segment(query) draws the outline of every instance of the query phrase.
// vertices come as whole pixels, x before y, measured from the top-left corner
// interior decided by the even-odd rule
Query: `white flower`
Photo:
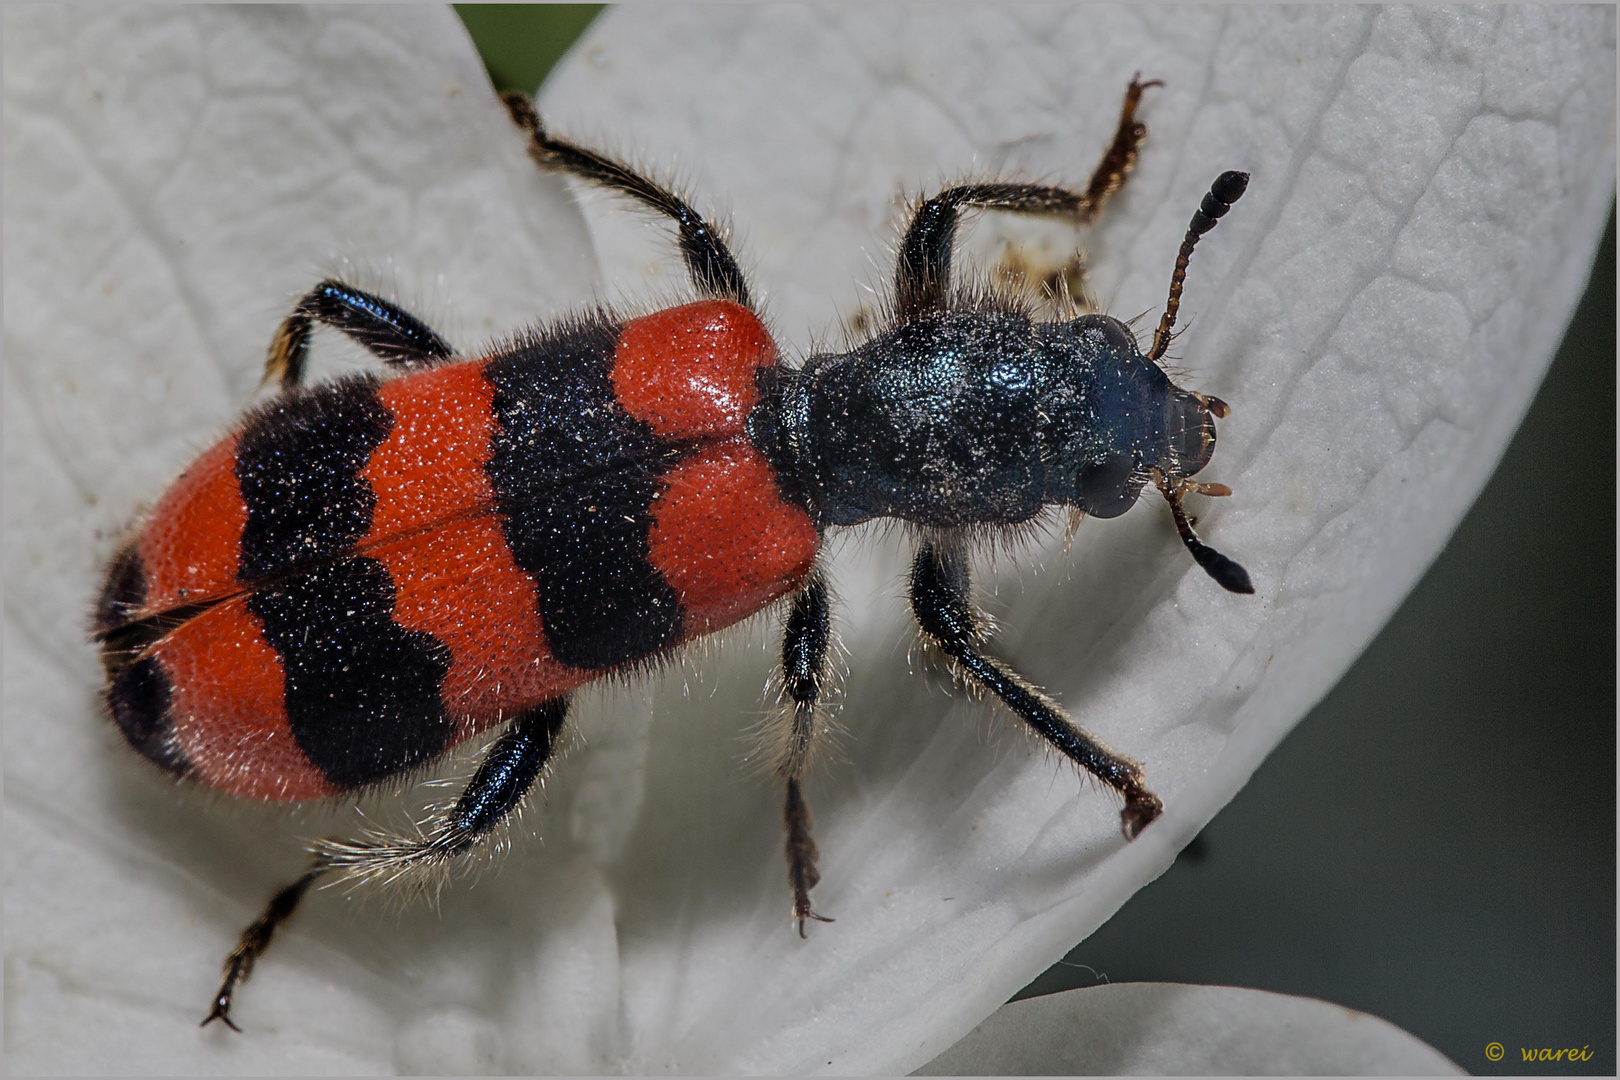
[[[293,837],[354,826],[346,812],[281,813],[171,788],[133,759],[98,713],[99,671],[82,623],[120,530],[251,398],[264,345],[287,305],[325,271],[393,292],[463,349],[600,296],[665,298],[682,290],[671,263],[624,263],[625,244],[665,238],[632,214],[583,221],[561,181],[533,170],[452,13],[428,8],[5,10],[7,1052],[22,1071],[900,1071],[930,1061],[1158,874],[1359,652],[1450,535],[1524,412],[1582,286],[1613,189],[1613,12],[1606,9],[998,9],[626,9],[607,13],[549,82],[540,105],[557,130],[657,165],[674,161],[704,207],[728,207],[752,278],[786,350],[799,355],[886,281],[897,197],[966,173],[1013,172],[1083,183],[1105,144],[1131,74],[1165,79],[1143,110],[1152,133],[1136,175],[1085,243],[1095,290],[1114,314],[1157,313],[1185,222],[1216,173],[1250,170],[1250,192],[1194,256],[1176,347],[1188,384],[1233,404],[1208,475],[1236,493],[1200,508],[1204,535],[1254,573],[1257,597],[1227,596],[1194,567],[1152,502],[1002,569],[998,651],[1055,692],[1085,726],[1145,764],[1167,815],[1130,846],[1119,840],[1116,804],[1010,731],[1010,719],[908,671],[899,539],[833,544],[847,649],[845,757],[809,784],[823,856],[817,907],[839,919],[802,942],[790,931],[776,787],[738,767],[769,659],[766,621],[645,685],[583,695],[581,734],[499,872],[393,919],[317,894],[268,955],[237,1003],[246,1035],[194,1030],[236,932],[300,865]],[[983,262],[1020,224],[986,218],[968,241]]]

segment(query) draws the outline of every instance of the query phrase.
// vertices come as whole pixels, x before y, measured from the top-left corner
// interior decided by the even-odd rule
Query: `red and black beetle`
[[[631,319],[592,311],[462,359],[435,331],[393,304],[336,280],[318,284],[278,328],[265,370],[282,388],[183,473],[111,566],[95,614],[111,715],[133,748],[171,773],[256,800],[305,800],[350,794],[432,763],[465,738],[502,727],[458,801],[421,837],[318,844],[311,867],[242,934],[209,1017],[230,1023],[231,996],[310,886],[322,876],[390,877],[464,856],[519,805],[554,752],[574,688],[650,661],[788,598],[781,664],[784,703],[771,764],[783,783],[793,914],[802,935],[819,873],[800,781],[825,723],[818,710],[829,673],[829,591],[817,561],[826,529],[886,517],[911,523],[919,540],[908,588],[918,627],[965,678],[992,692],[1054,747],[1123,796],[1122,830],[1131,839],[1162,812],[1137,763],[1102,746],[1017,673],[982,650],[986,624],[971,604],[966,552],[975,534],[1023,524],[1054,504],[1103,518],[1124,513],[1150,481],[1164,494],[1191,554],[1227,590],[1252,592],[1246,572],[1196,539],[1180,503],[1185,493],[1226,494],[1224,486],[1191,481],[1211,458],[1222,402],[1177,388],[1161,370],[1191,248],[1244,192],[1245,174],[1223,173],[1190,223],[1155,339],[1145,355],[1124,324],[1099,313],[1044,323],[1005,296],[953,287],[950,270],[956,225],[963,210],[992,209],[1090,221],[1124,181],[1146,132],[1134,114],[1147,82],[1129,87],[1116,135],[1086,190],[997,181],[952,187],[918,205],[902,238],[890,313],[863,346],[784,367],[721,233],[670,190],[615,161],[547,133],[526,96],[504,98],[538,165],[602,185],[671,218],[698,301]],[[402,374],[302,386],[309,338],[317,323],[339,329]]]

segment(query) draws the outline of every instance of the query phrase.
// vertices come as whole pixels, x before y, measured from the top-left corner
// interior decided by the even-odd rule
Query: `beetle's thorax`
[[[968,310],[933,315],[898,325],[849,353],[813,355],[799,371],[773,370],[749,430],[791,491],[805,502],[822,524],[851,525],[877,517],[894,517],[929,526],[1010,525],[1030,519],[1046,504],[1065,504],[1108,518],[1133,504],[1152,467],[1188,476],[1206,462],[1214,433],[1195,397],[1175,387],[1156,365],[1143,358],[1127,328],[1111,317],[1092,315],[1061,323],[1040,323],[1019,312]]]

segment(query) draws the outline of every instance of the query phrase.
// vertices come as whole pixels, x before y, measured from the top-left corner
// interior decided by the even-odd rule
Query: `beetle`
[[[171,774],[249,799],[291,801],[347,796],[430,766],[462,740],[500,728],[459,797],[418,836],[318,842],[310,866],[240,935],[207,1018],[230,1025],[233,995],[311,886],[321,878],[391,879],[446,866],[488,842],[546,768],[567,722],[569,693],[604,677],[657,662],[688,642],[779,604],[786,606],[770,767],[781,782],[793,919],[801,936],[813,920],[818,853],[800,780],[825,733],[832,597],[819,558],[827,531],[885,518],[906,522],[918,539],[907,588],[919,631],[964,681],[991,692],[1045,741],[1122,796],[1121,829],[1129,841],[1163,812],[1139,765],[1085,732],[1049,697],[984,649],[988,626],[971,601],[967,554],[975,537],[1026,524],[1054,505],[1105,519],[1126,512],[1150,482],[1166,498],[1184,546],[1221,587],[1252,593],[1247,571],[1197,538],[1182,503],[1187,494],[1229,495],[1226,486],[1191,480],[1211,459],[1224,402],[1177,387],[1163,371],[1191,250],[1244,192],[1248,175],[1229,171],[1215,181],[1185,233],[1162,317],[1145,354],[1126,325],[1101,313],[1041,322],[1016,297],[952,282],[954,233],[964,211],[990,209],[1092,222],[1132,169],[1147,130],[1135,115],[1147,87],[1138,75],[1129,85],[1114,138],[1085,190],[1001,181],[956,185],[916,204],[901,239],[890,306],[859,346],[783,365],[722,232],[671,190],[611,158],[551,134],[524,94],[502,95],[538,166],[605,187],[670,219],[696,301],[630,318],[592,310],[465,357],[400,306],[336,279],[322,282],[300,299],[272,337],[264,372],[280,389],[184,471],[110,566],[93,615],[110,716],[133,749]],[[395,377],[365,374],[305,387],[309,341],[318,326],[339,330],[377,356]]]

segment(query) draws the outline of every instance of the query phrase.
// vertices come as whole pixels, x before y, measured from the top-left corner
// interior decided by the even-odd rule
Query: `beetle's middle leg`
[[[278,927],[292,915],[312,884],[331,873],[361,879],[394,880],[416,871],[441,866],[464,855],[490,838],[496,829],[518,807],[552,755],[567,715],[567,699],[560,696],[520,714],[489,747],[455,805],[420,839],[377,838],[353,842],[324,841],[317,845],[310,869],[296,881],[276,893],[259,918],[245,930],[224,965],[224,979],[204,1024],[219,1020],[239,1031],[229,1016],[234,992],[249,976],[257,959],[267,950]]]
[[[669,218],[677,226],[678,244],[692,284],[706,296],[733,300],[745,306],[752,306],[745,277],[726,243],[724,230],[706,219],[667,186],[649,178],[617,160],[552,134],[544,125],[528,94],[510,90],[500,95],[513,120],[529,137],[531,158],[542,168],[557,170],[613,190]]]
[[[787,831],[786,852],[794,898],[793,911],[801,938],[805,935],[805,920],[834,921],[813,911],[809,894],[821,877],[817,865],[819,853],[811,834],[812,817],[800,788],[824,722],[820,714],[823,693],[830,676],[829,654],[831,642],[829,593],[824,579],[818,574],[812,576],[795,598],[784,631],[782,658],[783,715],[774,722],[780,727],[769,733],[772,772],[786,783],[784,822]]]
[[[922,632],[960,667],[961,672],[992,692],[1053,747],[1124,797],[1126,803],[1120,815],[1125,838],[1132,839],[1162,814],[1162,802],[1143,786],[1144,774],[1140,764],[1117,753],[1078,726],[1051,699],[1001,661],[985,654],[979,647],[984,637],[983,621],[971,604],[969,571],[966,559],[960,552],[945,551],[931,541],[921,544],[908,581],[912,607]]]

